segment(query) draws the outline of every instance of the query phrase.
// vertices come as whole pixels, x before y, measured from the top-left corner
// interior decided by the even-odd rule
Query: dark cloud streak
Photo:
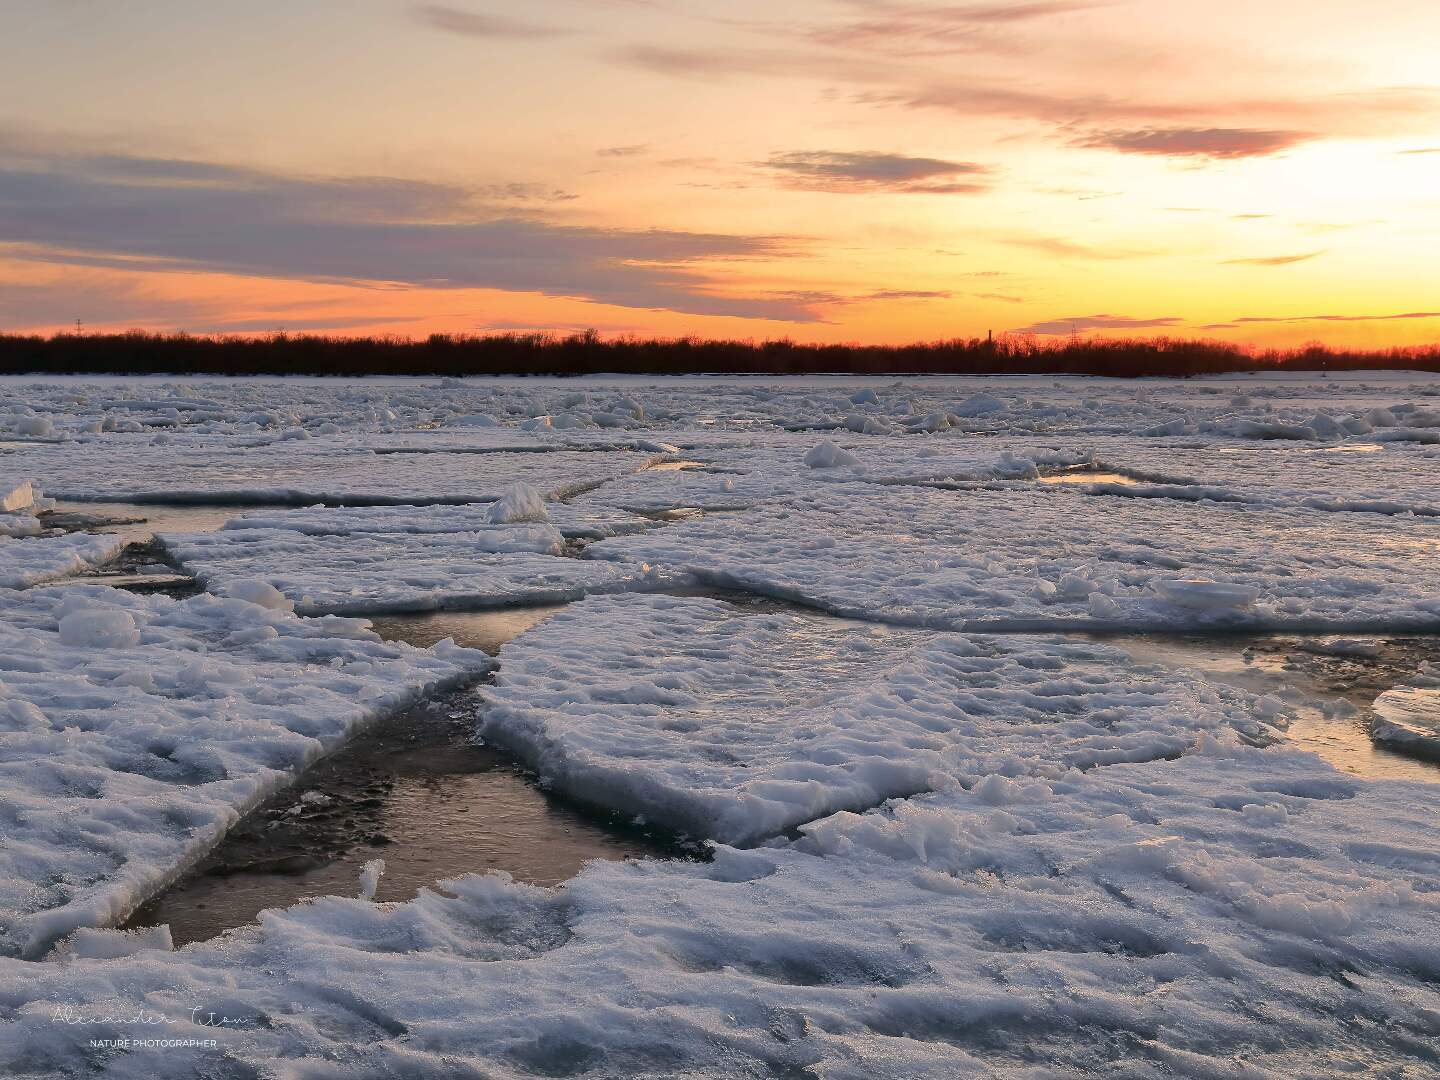
[[[1103,149],[1129,154],[1218,159],[1233,159],[1273,155],[1316,138],[1315,134],[1299,131],[1222,128],[1178,127],[1174,128],[1148,128],[1094,132],[1074,141],[1073,145],[1084,148]]]
[[[974,163],[869,151],[797,151],[774,154],[759,166],[781,175],[787,186],[810,190],[844,193],[884,192],[910,194],[972,194],[989,190],[988,168]]]
[[[804,321],[813,317],[801,304],[715,295],[701,264],[709,261],[782,257],[787,242],[774,238],[664,230],[632,230],[560,225],[476,206],[472,193],[442,185],[380,179],[298,178],[204,163],[119,159],[57,158],[44,162],[0,163],[0,242],[18,246],[25,258],[63,264],[171,271],[206,271],[288,279],[433,289],[486,288],[579,298],[633,308],[671,310],[685,313]]]
[[[443,4],[428,3],[412,5],[413,18],[434,29],[462,36],[483,39],[535,40],[563,36],[567,31],[556,28],[532,24],[500,16],[470,12]]]

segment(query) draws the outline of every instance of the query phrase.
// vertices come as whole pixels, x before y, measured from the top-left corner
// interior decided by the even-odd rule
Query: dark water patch
[[[215,850],[171,888],[139,909],[126,925],[136,927],[168,923],[177,944],[206,939],[254,921],[259,912],[319,895],[358,895],[361,869],[374,858],[386,861],[375,898],[380,902],[411,900],[419,889],[459,874],[503,870],[524,882],[548,886],[570,879],[591,859],[695,857],[697,851],[656,830],[639,827],[620,816],[591,812],[551,795],[513,757],[475,737],[481,700],[472,688],[455,691],[386,719],[307,771],[296,786],[274,796],[239,823]],[[372,625],[384,637],[426,648],[445,638],[493,653],[515,636],[563,608],[554,606],[473,613],[434,613],[376,618]]]
[[[401,641],[419,648],[428,648],[447,638],[464,647],[477,649],[493,655],[505,644],[520,634],[566,608],[566,604],[494,609],[478,612],[438,612],[410,615],[379,616],[371,619],[372,628],[388,641]]]
[[[705,470],[709,468],[708,463],[688,460],[669,460],[652,463],[640,471],[661,472],[667,472]]]
[[[1081,465],[1041,474],[1037,479],[1039,483],[1049,485],[1084,485],[1105,483],[1132,486],[1139,484],[1139,480],[1134,477],[1117,472]]]
[[[631,511],[638,516],[661,522],[676,522],[705,515],[708,511],[697,507],[675,507],[670,509],[660,510],[643,510]]]
[[[1377,696],[1408,681],[1424,663],[1440,661],[1440,637],[1415,635],[1349,639],[1326,636],[1215,634],[1108,634],[1083,636],[1125,649],[1136,663],[1187,669],[1216,682],[1280,699],[1290,715],[1286,738],[1293,746],[1313,752],[1342,771],[1370,779],[1399,779],[1440,783],[1440,768],[1376,744],[1370,733]]]
[[[164,595],[179,599],[196,595],[204,590],[194,577],[182,571],[166,551],[156,540],[143,543],[129,543],[112,559],[80,575],[65,580],[72,584],[99,584],[143,595]]]
[[[146,544],[158,533],[208,533],[217,531],[229,520],[246,513],[274,510],[272,505],[244,502],[207,504],[190,502],[171,504],[123,501],[94,502],[65,500],[57,502],[52,510],[39,516],[43,524],[72,531],[107,533],[119,536],[128,544]]]

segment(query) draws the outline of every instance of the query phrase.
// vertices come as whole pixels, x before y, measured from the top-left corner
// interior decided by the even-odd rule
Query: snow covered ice
[[[447,646],[426,652],[382,643],[360,623],[341,619],[300,620],[281,609],[247,600],[202,596],[179,602],[95,586],[4,593],[0,615],[0,816],[7,841],[0,859],[0,952],[34,956],[75,927],[109,925],[170,880],[187,860],[207,849],[239,815],[367,721],[430,690],[489,669],[485,655]]]
[[[1301,660],[1373,661],[1400,635],[1417,661],[1351,710],[1358,735],[1424,758],[1435,746],[1440,377],[1369,373],[1123,382],[1080,379],[0,379],[0,847],[0,1075],[45,1077],[822,1076],[826,1078],[1428,1076],[1440,1069],[1440,783],[1353,776],[1300,749],[1290,723],[1298,700],[1157,661],[1105,634],[1302,634]],[[369,725],[443,689],[476,681],[480,736],[559,797],[696,843],[696,860],[597,861],[554,890],[458,872],[407,903],[374,903],[384,860],[370,859],[336,894],[262,912],[257,923],[178,949],[167,926],[121,925],[201,858],[248,812]],[[156,543],[142,551],[195,577],[201,593],[178,600],[73,580],[119,554],[120,536],[51,514],[50,498],[154,507]],[[444,642],[425,650],[378,639],[367,616],[570,602],[491,657]],[[142,1010],[179,1044],[160,1052],[91,1044],[129,1036]],[[220,504],[213,522],[167,527],[164,504]]]
[[[484,691],[490,705],[484,736],[511,744],[545,776],[581,800],[630,809],[702,837],[749,844],[837,810],[867,808],[894,796],[930,790],[955,775],[1077,768],[1179,755],[1200,732],[1229,727],[1260,734],[1262,727],[1247,711],[1224,704],[1210,686],[1181,678],[1126,675],[1122,652],[1099,645],[1062,644],[1031,639],[940,635],[784,614],[743,615],[727,604],[707,599],[626,597],[589,599],[505,647],[498,680]]]

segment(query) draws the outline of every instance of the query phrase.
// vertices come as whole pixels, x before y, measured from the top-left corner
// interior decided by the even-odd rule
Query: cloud
[[[1059,238],[1039,236],[999,236],[998,241],[1010,246],[1022,248],[1063,259],[1108,260],[1142,257],[1153,253],[1140,251],[1117,249],[1102,249]]]
[[[541,39],[564,35],[566,31],[556,28],[536,25],[496,15],[474,13],[443,4],[414,4],[411,9],[413,16],[422,23],[435,29],[467,37],[487,39]]]
[[[983,5],[961,5],[934,10],[936,15],[956,21],[976,23],[1011,23],[1094,9],[1108,5],[1104,3],[1088,2],[1081,0],[1041,0],[1041,2],[1029,2]]]
[[[941,54],[961,49],[994,51],[997,44],[995,31],[1010,26],[1106,6],[1102,3],[1067,0],[976,5],[953,5],[938,7],[884,0],[851,0],[849,6],[862,12],[864,17],[848,22],[812,26],[804,35],[817,43],[847,48],[874,49],[893,53],[902,50],[907,54]]]
[[[619,334],[641,333],[646,329],[638,324],[559,322],[529,322],[518,320],[498,319],[487,320],[474,328],[483,333],[505,334],[516,333],[538,333],[575,334],[593,330],[598,333]]]
[[[1310,140],[1340,135],[1362,137],[1431,129],[1440,106],[1440,89],[1421,87],[1389,87],[1367,91],[1298,97],[1143,98],[1131,94],[1113,95],[1089,89],[1107,84],[1105,72],[1089,72],[1080,89],[1035,89],[1014,83],[965,78],[927,81],[891,77],[891,88],[856,95],[858,101],[916,109],[939,109],[956,115],[1013,117],[1050,124],[1070,134],[1076,125],[1118,124],[1118,135],[1136,137],[1171,132],[1257,132],[1280,136],[1302,134]],[[1232,127],[1229,121],[1264,122],[1265,128]]]
[[[761,167],[781,174],[788,186],[811,190],[847,193],[860,193],[882,191],[912,194],[970,194],[988,190],[985,178],[990,173],[986,167],[972,163],[867,151],[816,151],[773,154]]]
[[[1271,155],[1316,138],[1315,134],[1299,131],[1228,128],[1175,127],[1110,130],[1095,132],[1073,141],[1073,145],[1085,148],[1106,149],[1130,154],[1221,159],[1232,159]]]
[[[49,263],[141,270],[208,271],[275,278],[433,289],[490,288],[578,298],[627,307],[713,315],[804,321],[814,317],[801,305],[768,299],[720,296],[703,267],[708,261],[783,257],[789,243],[779,238],[655,229],[639,230],[558,225],[484,206],[466,189],[379,178],[305,178],[199,162],[84,156],[6,161],[0,153],[0,243],[13,245],[12,255]]]
[[[771,295],[811,307],[842,306],[869,303],[911,302],[948,299],[955,294],[944,290],[898,289],[881,289],[859,294],[849,294],[818,290],[789,290],[773,293]]]
[[[622,158],[640,156],[646,154],[650,148],[647,144],[634,144],[630,145],[614,146],[602,148],[596,151],[597,156],[609,158]]]
[[[25,280],[25,267],[0,262],[0,328],[37,328],[74,325],[78,321],[87,329],[143,329],[200,333],[242,333],[274,331],[283,327],[288,331],[327,330],[416,321],[417,316],[320,314],[325,304],[309,300],[265,306],[259,315],[238,319],[231,316],[232,304],[211,298],[171,296],[151,282],[131,276],[122,277],[84,268],[64,268],[45,281]]]
[[[1027,333],[1045,336],[1061,336],[1091,330],[1129,330],[1175,326],[1183,321],[1178,317],[1161,317],[1144,319],[1105,314],[1065,317],[1037,323],[1016,329],[1014,333]]]
[[[1230,265],[1263,266],[1270,267],[1289,265],[1311,260],[1326,254],[1324,250],[1305,253],[1256,257],[1243,257],[1223,260],[1223,264]]]
[[[1353,315],[1331,314],[1279,317],[1263,316],[1236,317],[1230,325],[1265,323],[1330,322],[1363,322],[1428,319],[1440,318],[1440,312],[1430,312],[1423,311],[1396,314],[1378,315]]]
[[[885,301],[898,301],[944,299],[952,297],[952,292],[941,290],[883,289],[870,292],[856,299],[874,302]]]

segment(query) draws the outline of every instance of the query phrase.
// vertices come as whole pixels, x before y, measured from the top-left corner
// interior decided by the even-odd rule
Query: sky
[[[1404,0],[977,0],[566,0],[415,2],[407,0],[0,0],[0,330],[141,329],[203,333],[321,332],[412,335],[536,330],[886,343],[998,334],[1204,337],[1263,345],[1397,346],[1440,340],[1440,5]]]

